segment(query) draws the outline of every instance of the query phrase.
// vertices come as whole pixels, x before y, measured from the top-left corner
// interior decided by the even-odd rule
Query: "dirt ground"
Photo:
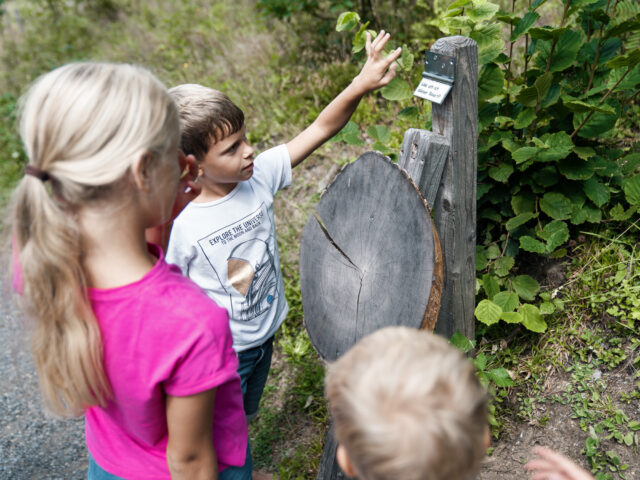
[[[524,463],[533,457],[530,450],[537,445],[548,446],[569,457],[589,471],[588,459],[580,453],[584,448],[588,433],[581,430],[578,419],[572,418],[573,413],[570,405],[551,401],[551,397],[561,394],[568,383],[568,373],[557,373],[549,378],[544,394],[547,399],[546,403],[539,405],[535,413],[537,418],[549,417],[544,427],[525,423],[511,423],[499,439],[492,442],[493,452],[483,462],[479,480],[501,480],[521,478],[527,478],[523,468]],[[621,392],[633,390],[635,385],[631,369],[623,368],[617,371],[602,374],[602,379],[608,386],[604,393],[618,399]],[[614,441],[604,441],[605,450],[616,451],[623,463],[630,465],[625,474],[627,479],[640,479],[640,456],[629,448],[621,446]],[[628,404],[621,403],[616,406],[622,408],[630,419],[640,419],[640,406],[637,402]]]

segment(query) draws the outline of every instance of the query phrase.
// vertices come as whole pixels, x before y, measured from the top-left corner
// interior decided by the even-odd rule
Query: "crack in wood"
[[[362,271],[336,243],[333,239],[325,226],[323,221],[316,211],[314,211],[313,214],[326,238],[335,249],[348,261],[351,266],[359,272],[361,276],[364,275]]]
[[[320,228],[329,242],[348,262],[351,266],[359,272],[360,276],[360,284],[357,297],[356,306],[356,312],[354,326],[354,343],[356,343],[358,336],[358,325],[359,313],[360,297],[362,290],[364,277],[364,273],[349,257],[337,244],[333,239],[325,225],[322,219],[315,210],[313,214]]]

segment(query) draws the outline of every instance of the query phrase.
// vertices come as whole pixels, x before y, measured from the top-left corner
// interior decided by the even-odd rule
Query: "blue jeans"
[[[249,444],[247,442],[247,451],[245,463],[242,467],[238,467],[232,466],[227,468],[220,473],[219,472],[218,480],[251,480],[253,467],[251,452]],[[109,473],[101,468],[89,454],[89,466],[87,476],[88,480],[126,480]]]
[[[245,351],[238,352],[239,365],[238,372],[241,379],[241,384],[245,413],[249,422],[257,415],[258,407],[264,388],[270,368],[273,349],[273,335],[263,344]]]
[[[89,455],[89,464],[87,476],[87,480],[125,480],[120,477],[118,477],[106,471],[99,466],[95,461],[91,455]]]

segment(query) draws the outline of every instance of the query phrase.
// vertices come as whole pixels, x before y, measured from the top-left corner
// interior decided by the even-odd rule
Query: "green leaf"
[[[501,54],[504,49],[504,43],[500,29],[500,25],[497,23],[488,23],[474,29],[469,35],[478,45],[478,64],[481,65],[487,64],[492,61]]]
[[[593,164],[590,162],[586,162],[574,157],[570,157],[561,160],[558,164],[558,169],[560,173],[570,180],[587,180],[593,176],[595,170]]]
[[[384,98],[388,100],[394,101],[398,101],[405,100],[412,98],[413,92],[407,82],[399,77],[396,76],[390,83],[381,89],[381,93]]]
[[[600,137],[614,128],[620,113],[620,106],[615,100],[611,100],[609,104],[615,108],[615,114],[597,112],[592,115],[589,113],[578,113],[574,114],[573,122],[574,128],[578,128],[582,123],[586,119],[587,115],[591,115],[585,124],[579,131],[578,135],[583,138],[593,138]]]
[[[571,30],[566,30],[559,35],[556,45],[552,55],[551,54],[551,41],[546,41],[540,42],[539,48],[541,52],[537,58],[537,63],[540,68],[546,68],[547,61],[549,57],[551,55],[551,61],[549,71],[554,72],[562,71],[572,66],[583,43],[582,37],[578,32]],[[533,28],[529,33],[533,36]]]
[[[570,136],[565,131],[561,131],[551,134],[544,134],[541,138],[547,148],[541,151],[536,158],[537,161],[547,162],[561,160],[569,155],[574,146]],[[535,141],[535,136],[533,140]]]
[[[623,175],[630,175],[634,173],[640,166],[640,151],[635,153],[631,153],[626,155],[619,160],[620,164],[622,167],[622,171]]]
[[[489,326],[496,323],[500,320],[500,316],[502,312],[501,308],[497,305],[489,300],[484,299],[479,302],[475,309],[474,313],[477,319],[481,322]]]
[[[547,302],[542,302],[540,305],[540,310],[541,314],[546,315],[551,314],[555,311],[555,307],[553,303]]]
[[[631,205],[640,205],[640,173],[631,178],[624,181],[623,185],[623,189],[627,202]]]
[[[531,108],[528,108],[520,112],[516,119],[514,123],[514,129],[520,129],[528,127],[536,117],[535,111]]]
[[[456,331],[452,336],[449,341],[449,343],[460,350],[464,353],[471,351],[475,345],[474,341],[470,340],[458,331]]]
[[[573,112],[579,113],[583,113],[593,111],[603,113],[609,115],[615,115],[616,113],[615,109],[609,105],[603,104],[604,105],[591,104],[578,100],[570,100],[564,101],[563,99],[563,105],[569,110]]]
[[[352,43],[352,53],[357,53],[361,51],[365,48],[366,44],[366,25],[362,24],[358,32],[354,36]]]
[[[479,122],[480,126],[480,130],[482,130],[492,123],[496,117],[497,113],[498,113],[499,105],[495,103],[485,102],[480,105],[478,111]]]
[[[449,10],[454,9],[465,6],[471,2],[471,0],[458,0],[449,5],[448,8]]]
[[[517,310],[523,317],[522,324],[529,330],[534,332],[541,333],[545,332],[547,328],[547,325],[541,314],[539,310],[536,306],[529,304],[524,304]]]
[[[487,20],[491,19],[494,15],[499,9],[498,5],[488,2],[474,2],[474,6],[471,8],[467,8],[465,12],[474,22],[478,23]]]
[[[555,38],[559,38],[564,33],[569,30],[569,27],[558,28],[556,29],[546,26],[544,27],[535,27],[530,29],[528,33],[530,34],[531,38],[539,40],[547,41],[552,40]]]
[[[640,61],[640,49],[637,48],[627,52],[625,55],[619,56],[607,62],[606,67],[613,69],[624,67],[632,68],[636,66]]]
[[[539,76],[534,83],[534,87],[536,88],[538,95],[538,99],[541,101],[545,96],[549,90],[553,77],[552,73],[546,73]]]
[[[507,182],[510,176],[513,172],[514,168],[510,163],[503,162],[497,166],[495,166],[490,168],[488,173],[491,178],[498,182],[505,183]]]
[[[486,254],[488,259],[495,259],[499,257],[501,253],[500,248],[495,244],[491,244],[487,249]]]
[[[339,17],[337,21],[336,28],[337,32],[345,31],[349,31],[356,27],[360,21],[360,17],[358,13],[354,12],[343,12]]]
[[[533,173],[532,177],[535,182],[546,189],[551,186],[557,184],[560,179],[555,166],[551,164]]]
[[[484,274],[482,278],[483,282],[483,287],[488,298],[488,299],[492,299],[499,291],[499,286],[498,281],[495,276],[488,274]]]
[[[515,263],[515,261],[513,257],[506,255],[505,256],[498,258],[494,264],[494,270],[496,274],[500,277],[505,277],[513,267]]]
[[[419,110],[416,106],[412,105],[403,109],[398,113],[398,117],[401,118],[407,119],[408,121],[415,122],[419,119]]]
[[[638,210],[637,206],[633,206],[626,210],[624,208],[619,202],[610,210],[609,214],[612,220],[619,221],[625,221],[632,217],[634,213]]]
[[[501,315],[500,319],[506,322],[506,323],[515,324],[521,324],[523,320],[523,316],[519,313],[515,312],[503,312]]]
[[[516,164],[520,164],[534,157],[541,149],[537,147],[522,147],[512,153],[512,158]]]
[[[601,183],[593,176],[584,183],[584,191],[586,195],[596,206],[601,207],[609,202],[610,195],[609,188]]]
[[[405,43],[402,47],[402,52],[401,56],[397,60],[397,62],[400,66],[405,72],[409,72],[413,69],[415,59],[413,55],[410,50]]]
[[[595,151],[593,148],[589,147],[584,147],[574,146],[573,149],[574,153],[581,159],[586,161],[587,160],[595,155]]]
[[[481,246],[477,246],[476,249],[476,256],[475,254],[476,262],[476,271],[480,271],[486,268],[488,264],[488,260],[486,256],[485,251]]]
[[[559,220],[554,220],[545,225],[543,229],[539,234],[539,236],[547,241],[546,249],[550,252],[554,251],[558,247],[566,242],[569,237],[569,232],[567,223]]]
[[[561,194],[556,192],[549,192],[544,195],[540,202],[540,206],[541,210],[554,219],[560,220],[567,219],[571,216],[571,204],[568,198]]]
[[[527,301],[533,301],[540,288],[538,282],[534,279],[528,275],[518,275],[513,281],[513,286],[515,290],[519,297]]]
[[[487,358],[485,354],[481,353],[480,352],[474,360],[474,363],[477,369],[483,372],[486,368],[487,362]]]
[[[480,71],[478,82],[478,96],[479,102],[485,101],[501,93],[504,83],[504,75],[500,67],[494,63],[485,64]]]
[[[492,381],[499,387],[504,387],[513,386],[514,383],[506,369],[502,367],[499,367],[486,372],[487,377]]]
[[[545,253],[546,249],[545,244],[529,236],[523,236],[519,238],[519,240],[521,249],[529,252],[538,253]]]
[[[492,301],[499,306],[500,306],[503,312],[512,312],[516,309],[519,304],[519,299],[517,294],[513,292],[503,291],[498,293],[494,296]]]
[[[511,203],[512,208],[514,213],[518,215],[525,213],[529,213],[533,214],[535,207],[535,196],[529,192],[524,191],[512,196]]]
[[[516,216],[511,218],[506,222],[505,226],[508,231],[511,231],[526,223],[531,219],[536,217],[536,214],[532,212],[527,212],[525,213],[519,214]]]
[[[390,131],[386,126],[382,125],[376,125],[372,126],[369,126],[366,130],[367,135],[376,141],[385,144],[390,140]]]
[[[334,142],[343,141],[349,145],[364,145],[364,141],[360,137],[361,133],[357,124],[353,121],[349,121],[342,130],[330,140]]]
[[[538,99],[538,89],[534,86],[522,88],[516,96],[516,101],[520,103],[526,107],[535,107],[537,103]]]
[[[583,207],[583,209],[585,216],[587,222],[594,223],[599,223],[602,218],[602,213],[601,209],[588,204]]]
[[[511,35],[510,40],[511,42],[515,42],[519,37],[527,33],[529,30],[535,23],[540,16],[538,13],[530,11],[531,12],[527,12],[517,24]]]

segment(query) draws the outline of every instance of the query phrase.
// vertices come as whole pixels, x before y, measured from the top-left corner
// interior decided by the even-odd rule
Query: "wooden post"
[[[445,267],[445,280],[439,317],[434,331],[450,338],[457,330],[471,340],[475,335],[474,307],[475,303],[475,272],[477,161],[478,112],[477,104],[478,94],[478,51],[476,42],[466,37],[454,36],[438,39],[432,47],[431,51],[456,58],[454,86],[442,104],[432,104],[432,132],[446,138],[449,145],[449,152],[438,192],[433,207],[434,219],[441,242]]]

